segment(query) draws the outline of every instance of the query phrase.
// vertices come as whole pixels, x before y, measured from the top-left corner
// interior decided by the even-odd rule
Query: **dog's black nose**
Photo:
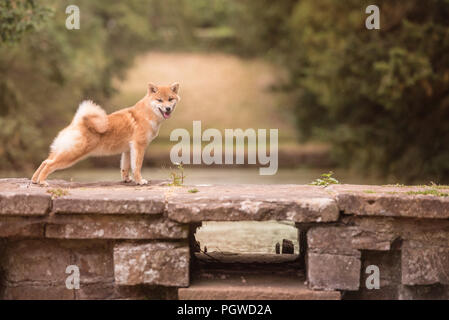
[[[171,107],[166,107],[165,110],[167,112],[171,112]]]

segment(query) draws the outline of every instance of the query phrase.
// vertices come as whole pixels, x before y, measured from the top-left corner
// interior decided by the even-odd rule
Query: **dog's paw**
[[[122,178],[122,182],[127,183],[131,182],[132,180],[128,177],[124,178]]]
[[[40,180],[39,185],[43,187],[48,187],[49,185],[47,181],[41,181]]]
[[[145,179],[140,179],[142,180],[135,182],[139,185],[144,185],[148,184],[148,181]]]

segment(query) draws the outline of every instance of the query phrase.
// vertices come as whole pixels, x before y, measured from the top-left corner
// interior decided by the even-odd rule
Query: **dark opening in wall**
[[[269,221],[242,221],[238,222],[205,222],[196,230],[195,239],[195,257],[205,262],[240,263],[272,263],[293,262],[299,258],[299,251],[298,230],[293,223],[289,222]]]
[[[294,223],[288,222],[271,221],[257,222],[244,221],[240,222],[203,222],[201,226],[192,226],[190,239],[191,251],[191,286],[183,292],[190,293],[197,298],[196,294],[207,292],[207,298],[235,299],[238,291],[240,298],[244,297],[251,299],[271,298],[280,292],[286,293],[288,297],[297,293],[298,288],[304,288],[305,275],[303,259],[300,253],[299,231]]]

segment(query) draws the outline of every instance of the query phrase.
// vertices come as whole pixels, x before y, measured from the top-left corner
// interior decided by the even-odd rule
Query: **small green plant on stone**
[[[321,177],[317,179],[310,183],[310,185],[323,186],[328,186],[332,184],[340,184],[340,182],[332,176],[334,173],[335,172],[331,171],[330,172],[322,174],[321,173]]]
[[[169,186],[182,186],[184,182],[185,177],[187,177],[184,174],[184,169],[182,164],[175,164],[177,165],[176,169],[171,169],[173,170],[169,173],[169,177],[171,181],[169,184]]]
[[[448,197],[449,195],[449,193],[442,192],[436,189],[426,189],[428,190],[416,191],[410,191],[406,193],[409,195],[431,195],[441,197]]]
[[[55,199],[59,197],[68,195],[70,193],[67,190],[59,188],[55,188],[57,189],[48,189],[46,192],[50,194],[51,194],[52,199]]]
[[[436,189],[449,189],[449,185],[440,185],[432,181],[431,181],[429,185],[429,187]]]
[[[406,187],[404,186],[406,185],[397,183],[395,184],[389,184],[383,185],[381,186],[388,187]]]
[[[199,190],[195,188],[188,190],[189,193],[195,193],[199,192]]]

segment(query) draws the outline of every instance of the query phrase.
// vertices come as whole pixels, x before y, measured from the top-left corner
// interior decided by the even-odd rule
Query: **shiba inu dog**
[[[32,182],[47,186],[46,178],[54,171],[70,167],[80,160],[90,156],[97,156],[121,154],[121,179],[126,182],[130,182],[130,170],[131,168],[134,180],[139,186],[148,183],[141,175],[141,169],[146,147],[158,134],[161,123],[170,117],[180,99],[178,95],[179,84],[175,83],[169,86],[156,86],[150,82],[146,95],[132,107],[123,109],[108,115],[102,108],[91,101],[82,101],[70,125],[59,132],[51,146],[48,158],[44,160],[32,177]]]

